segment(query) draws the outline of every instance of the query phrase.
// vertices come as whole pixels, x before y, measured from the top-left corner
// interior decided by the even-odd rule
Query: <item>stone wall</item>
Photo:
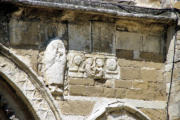
[[[81,73],[74,72],[77,75],[73,75],[71,71],[69,72],[68,77],[69,89],[69,93],[70,95],[83,96],[93,96],[100,97],[121,98],[139,99],[146,100],[166,100],[166,83],[164,77],[164,64],[162,63],[157,63],[141,61],[128,60],[122,59],[118,59],[118,65],[120,73],[116,73],[120,76],[118,78],[114,77],[114,79],[112,74],[109,80],[109,78],[101,78],[85,77],[81,76]],[[105,75],[107,74],[106,72]]]
[[[20,6],[14,11],[10,11],[5,21],[1,20],[0,26],[5,26],[0,31],[0,42],[4,48],[16,57],[38,76],[37,78],[41,78],[43,83],[42,86],[47,89],[48,93],[53,97],[53,101],[60,112],[61,117],[66,120],[101,119],[106,119],[116,115],[120,118],[129,119],[162,120],[166,119],[167,96],[168,96],[172,65],[173,51],[173,44],[175,32],[175,25],[174,21],[166,22],[157,19],[137,18],[127,18],[94,13],[71,10],[38,8],[28,7],[24,8]],[[178,66],[175,65],[174,78],[179,77]],[[159,1],[143,1],[146,3],[152,2],[159,5]],[[177,40],[177,52],[179,44]],[[178,61],[178,51],[176,58]]]

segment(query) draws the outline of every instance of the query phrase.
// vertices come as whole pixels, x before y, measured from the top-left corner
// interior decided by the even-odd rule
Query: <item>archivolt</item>
[[[48,90],[43,83],[41,78],[40,78],[25,64],[7,48],[0,44],[0,74],[16,91],[22,98],[26,104],[33,112],[37,119],[44,120],[59,120],[61,119],[60,114],[54,102],[53,103],[53,98]]]
[[[125,103],[117,102],[113,102],[115,103],[110,103],[106,105],[104,105],[104,106],[97,110],[93,113],[92,113],[88,119],[89,120],[95,120],[102,116],[104,113],[109,112],[115,111],[122,110],[126,111],[132,114],[136,117],[140,118],[142,120],[151,120],[149,117],[142,112],[136,108],[132,106]]]

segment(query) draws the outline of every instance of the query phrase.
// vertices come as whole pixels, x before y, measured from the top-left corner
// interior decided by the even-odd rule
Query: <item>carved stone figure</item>
[[[68,68],[69,66],[68,73],[68,77],[81,78],[85,77],[85,78],[100,79],[119,79],[120,77],[120,68],[117,64],[116,58],[115,57],[111,57],[107,56],[108,58],[104,57],[106,56],[98,55],[87,54],[80,52],[70,51],[68,54]]]
[[[55,88],[58,89],[57,85],[58,86],[64,85],[63,84],[64,79],[64,75],[66,60],[65,47],[62,41],[58,39],[54,39],[56,40],[51,41],[48,45],[44,53],[43,64],[44,62],[44,76],[47,84],[51,86],[53,89],[51,90],[54,91],[55,91]],[[52,87],[53,86],[57,86],[56,87]],[[59,89],[58,91],[60,91]]]
[[[87,58],[85,62],[85,77],[94,77],[95,75],[94,63],[93,60],[94,62],[93,58]]]
[[[98,79],[102,79],[104,75],[104,69],[103,68],[104,64],[104,60],[100,58],[97,58],[96,61],[95,74],[95,78]]]
[[[106,65],[105,78],[110,79],[119,79],[120,77],[120,69],[118,65],[117,66],[117,62],[115,58],[108,58],[106,61]]]
[[[69,68],[69,74],[68,75],[72,77],[83,77],[83,71],[84,73],[83,67],[83,63],[84,59],[82,55],[75,55],[73,58],[72,62]]]

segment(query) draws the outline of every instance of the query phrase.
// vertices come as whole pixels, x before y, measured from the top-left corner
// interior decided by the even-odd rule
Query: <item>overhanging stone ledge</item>
[[[137,18],[149,19],[157,21],[161,23],[169,23],[176,22],[177,18],[176,14],[175,12],[179,10],[175,9],[161,9],[147,8],[134,6],[124,5],[118,3],[104,2],[98,2],[97,0],[93,1],[88,1],[80,0],[72,1],[62,0],[58,2],[53,2],[49,0],[18,0],[14,1],[8,0],[2,0],[2,2],[9,2],[17,4],[21,6],[28,6],[45,8],[49,8],[71,10],[76,10],[86,12],[92,12],[102,14],[107,14],[113,17],[120,18],[118,17],[123,17],[127,18],[131,17],[132,18],[139,19]]]

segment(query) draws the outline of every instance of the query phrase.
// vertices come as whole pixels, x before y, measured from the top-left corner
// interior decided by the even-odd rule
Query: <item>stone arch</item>
[[[130,114],[128,115],[132,115],[129,117],[130,119],[125,118],[123,119],[130,120],[152,120],[149,117],[142,112],[136,108],[132,106],[125,103],[117,102],[113,102],[115,103],[111,103],[104,106],[97,110],[89,116],[88,120],[105,120],[105,116],[106,116],[111,113],[121,111],[125,111],[125,112]],[[122,115],[122,118],[127,116],[124,116],[126,115],[121,114],[119,115]],[[115,116],[117,117],[117,113]]]
[[[5,75],[3,79],[2,75],[0,75],[0,120],[10,120],[14,119],[23,120],[34,120],[38,119],[38,118],[35,112],[30,104],[31,103],[27,104],[28,102],[24,96],[19,96],[17,89],[15,91],[11,86],[13,85],[9,85],[9,83],[4,79],[5,77]],[[22,99],[23,98],[25,99]],[[25,101],[27,102],[24,102]]]
[[[12,52],[7,48],[1,44],[0,45],[0,76],[2,76],[13,88],[22,98],[26,104],[27,106],[29,103],[29,108],[36,113],[37,119],[44,120],[59,120],[61,119],[60,114],[55,103],[54,104],[54,99],[47,88],[45,86],[43,82],[42,78],[38,77],[35,72],[31,69],[24,63]]]

